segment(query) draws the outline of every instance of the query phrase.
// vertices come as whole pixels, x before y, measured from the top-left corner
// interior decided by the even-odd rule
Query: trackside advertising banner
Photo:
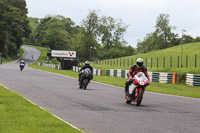
[[[67,57],[76,58],[76,51],[64,51],[56,50],[52,50],[51,52],[51,56],[54,57]]]

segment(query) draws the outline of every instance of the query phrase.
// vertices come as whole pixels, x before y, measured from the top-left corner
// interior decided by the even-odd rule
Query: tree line
[[[97,11],[93,10],[89,12],[86,18],[82,21],[80,26],[75,24],[71,19],[60,15],[54,16],[47,16],[41,19],[35,18],[29,18],[32,29],[32,32],[28,41],[34,43],[45,45],[49,47],[54,50],[73,50],[77,51],[77,55],[81,61],[88,60],[100,59],[113,58],[131,55],[136,54],[136,49],[130,46],[131,45],[127,46],[128,43],[124,40],[124,35],[128,26],[121,21],[123,20],[118,20],[111,17],[103,16],[99,16]]]
[[[128,27],[121,19],[115,19],[109,16],[100,16],[99,11],[91,10],[88,14],[85,19],[83,19],[80,25],[76,25],[71,19],[60,15],[53,16],[49,15],[44,18],[37,18],[27,17],[26,0],[0,0],[0,51],[5,57],[10,56],[17,55],[22,44],[26,42],[45,45],[46,46],[53,50],[73,50],[77,51],[77,56],[81,61],[88,60],[102,59],[115,58],[132,55],[139,53],[145,53],[154,50],[164,49],[169,47],[178,45],[182,43],[198,42],[200,41],[200,37],[193,38],[189,35],[184,34],[181,38],[176,34],[172,32],[176,27],[169,24],[169,14],[160,14],[157,18],[154,32],[147,34],[143,41],[138,41],[137,48],[133,48],[132,46],[128,45],[128,42],[124,38],[124,36]]]
[[[157,18],[155,27],[155,31],[151,33],[147,34],[143,41],[138,41],[137,47],[137,51],[140,53],[145,53],[154,50],[158,50],[163,49],[174,46],[184,43],[200,42],[200,37],[198,37],[194,38],[189,35],[183,34],[181,37],[177,36],[179,35],[174,33],[171,31],[176,29],[176,27],[175,26],[171,26],[169,23],[169,14],[160,14]],[[185,31],[184,28],[183,31]]]
[[[21,46],[23,42],[23,38],[28,38],[31,31],[29,24],[29,20],[27,16],[27,11],[26,4],[25,0],[1,0],[0,3],[0,52],[4,57],[17,55],[19,53],[19,49]]]

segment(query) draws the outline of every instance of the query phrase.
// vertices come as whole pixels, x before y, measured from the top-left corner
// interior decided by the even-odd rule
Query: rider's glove
[[[128,77],[129,80],[133,80],[134,78],[131,76]]]

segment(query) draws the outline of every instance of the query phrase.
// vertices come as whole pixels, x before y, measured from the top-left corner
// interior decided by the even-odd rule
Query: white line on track
[[[84,133],[87,133],[83,131],[77,127],[66,121],[61,118],[50,112],[48,112],[58,119],[64,122],[74,128]],[[32,104],[37,106],[41,109],[45,111],[47,110],[39,106],[33,102],[23,96],[21,96]],[[17,93],[11,90],[7,87],[1,84],[0,85],[1,86],[2,86],[8,90],[14,93]],[[19,94],[18,93],[18,95],[19,95]]]

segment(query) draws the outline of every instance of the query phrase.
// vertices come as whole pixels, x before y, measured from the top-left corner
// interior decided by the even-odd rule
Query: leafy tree
[[[100,38],[101,42],[106,50],[107,50],[112,47],[113,43],[113,31],[115,28],[115,21],[112,17],[108,17],[104,16],[101,18],[100,24],[101,22],[99,29],[99,34],[101,38],[101,40]]]
[[[10,0],[1,0],[0,3],[0,32],[0,41],[0,52],[3,52],[3,56],[17,55],[19,49],[22,44],[23,40],[22,42],[23,37],[28,37],[28,35],[30,32],[29,22],[27,17],[26,15],[27,13],[26,4],[25,0],[14,0],[16,1]]]
[[[123,38],[123,36],[125,33],[128,26],[124,24],[123,23],[121,20],[115,20],[114,18],[110,17],[102,16],[104,17],[99,17],[96,11],[94,10],[90,12],[85,20],[83,20],[82,26],[84,30],[83,29],[84,38],[82,38],[84,43],[84,48],[83,46],[85,52],[86,58],[89,58],[90,56],[90,51],[89,53],[91,47],[93,48],[95,47],[99,49],[96,51],[101,51],[101,54],[97,57],[108,58],[113,58],[117,56],[119,54],[112,54],[113,49],[119,49],[121,50],[127,43]],[[102,45],[104,47],[99,47]]]
[[[81,26],[75,26],[75,24],[70,18],[66,18],[60,15],[54,16],[48,16],[40,20],[40,22],[35,30],[33,35],[30,39],[36,40],[36,43],[43,44],[48,46],[52,49],[60,49],[60,50],[64,49],[73,50],[77,51],[77,55],[81,61],[88,60],[92,60],[93,57],[99,58],[112,58],[119,57],[127,55],[131,55],[135,53],[135,49],[130,46],[126,46],[127,42],[123,39],[123,35],[124,35],[128,26],[124,24],[121,20],[115,20],[114,18],[105,16],[101,17],[98,16],[97,12],[93,9],[82,22]],[[31,26],[36,25],[38,20],[37,19],[35,23],[32,18]]]
[[[114,45],[118,47],[119,49],[121,46],[125,46],[127,43],[123,38],[123,36],[128,26],[124,24],[123,24],[121,20],[118,21],[111,17],[109,17],[103,16],[101,19],[99,30],[99,34],[101,38],[101,41],[104,46],[104,47],[107,51],[108,49],[114,47],[111,45]]]
[[[72,47],[72,37],[77,33],[77,29],[75,28],[74,27],[75,23],[69,18],[66,18],[60,15],[56,15],[58,16],[48,16],[43,19],[40,20],[40,23],[35,31],[35,37],[36,43],[41,44],[41,43],[45,45],[50,47],[52,49],[62,50],[71,49]]]
[[[194,42],[200,42],[200,37],[198,35],[194,40]]]
[[[31,28],[31,32],[29,36],[30,37],[26,39],[26,42],[36,43],[35,40],[37,39],[35,39],[37,27],[39,26],[39,18],[35,18],[29,17],[29,21],[30,23],[29,24]]]
[[[91,54],[92,48],[97,47],[98,45],[97,41],[99,25],[99,18],[96,11],[95,10],[91,11],[88,15],[87,18],[83,20],[82,25],[83,30],[81,31],[83,35],[82,38],[83,43],[84,41],[82,48],[83,50],[82,51],[84,55],[85,59],[90,59],[91,61]]]
[[[48,45],[51,49],[56,50],[69,50],[71,47],[71,40],[70,35],[67,31],[60,29],[53,28],[48,30],[47,30],[42,42],[44,43],[42,44],[47,44],[47,47]]]
[[[194,41],[193,37],[192,37],[189,35],[183,35],[183,39],[182,37],[183,42],[181,43],[193,43]]]
[[[155,28],[156,28],[155,34],[156,33],[158,35],[161,40],[160,45],[160,49],[167,48],[173,45],[172,42],[173,38],[174,40],[175,34],[170,31],[173,29],[175,29],[175,27],[170,26],[169,23],[169,15],[167,14],[160,14],[157,19]]]
[[[143,53],[145,53],[152,50],[161,49],[167,48],[176,45],[178,45],[180,41],[178,38],[178,34],[175,34],[171,32],[173,28],[174,29],[177,27],[171,27],[173,26],[169,25],[169,15],[167,14],[160,14],[157,19],[155,27],[155,31],[152,33],[146,35],[143,42],[140,42],[137,46],[138,52]]]

